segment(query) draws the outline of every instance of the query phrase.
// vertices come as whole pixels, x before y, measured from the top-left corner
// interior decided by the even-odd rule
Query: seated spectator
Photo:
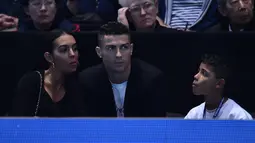
[[[78,16],[79,19],[84,18],[82,19],[86,22],[99,22],[98,18],[99,16],[102,23],[106,23],[109,21],[114,21],[117,19],[118,13],[118,9],[122,7],[121,6],[118,1],[119,0],[64,0],[67,1],[67,11],[69,11],[69,16],[67,17],[72,17],[74,18]]]
[[[65,13],[66,18],[72,22],[72,23],[76,23],[80,25],[81,32],[82,31],[91,31],[98,30],[103,23],[104,23],[104,19],[99,14],[97,11],[98,4],[97,3],[95,0],[64,0],[66,1],[66,5],[64,5]],[[106,12],[105,15],[113,15],[112,14],[111,12],[110,14]],[[117,11],[116,14],[117,16]],[[107,16],[103,16],[105,17]]]
[[[130,33],[126,26],[120,23],[114,22],[109,22],[109,23],[101,27],[98,37],[99,47],[96,47],[97,56],[102,59],[102,63],[84,70],[80,74],[80,81],[84,90],[84,93],[87,93],[85,105],[87,106],[89,116],[96,117],[166,117],[166,98],[168,94],[167,84],[163,73],[157,68],[147,63],[137,59],[132,59],[133,45],[130,40]]]
[[[21,3],[21,7],[25,10],[23,11],[27,14],[28,18],[20,18],[18,22],[14,27],[12,31],[13,31],[17,30],[22,32],[27,31],[50,31],[56,29],[61,29],[65,31],[72,32],[76,32],[80,31],[79,26],[80,25],[73,24],[64,18],[66,16],[61,13],[60,7],[62,6],[61,4],[61,0],[22,0]],[[6,25],[2,25],[1,29],[3,30],[10,28]],[[7,20],[9,19],[6,19],[0,18],[0,21]],[[12,17],[11,19],[16,19]],[[3,27],[3,26],[7,26],[8,27]]]
[[[78,32],[80,28],[76,25],[71,24],[69,21],[65,20],[64,16],[61,15],[61,13],[58,13],[59,8],[58,5],[62,2],[59,0],[23,0],[22,3],[21,3],[24,9],[26,14],[32,19],[27,21],[27,20],[21,21],[23,22],[19,24],[18,29],[20,31],[48,31],[56,29],[61,29],[65,31],[71,32]]]
[[[211,32],[228,31],[232,31],[236,32],[245,31],[253,31],[255,30],[254,15],[253,11],[254,5],[253,0],[218,0],[219,5],[218,6],[219,11],[223,17],[223,19],[216,25],[207,30]]]
[[[194,76],[194,80],[192,86],[194,95],[203,95],[205,102],[197,106],[190,110],[188,114],[186,115],[185,119],[220,119],[227,120],[225,119],[240,120],[252,120],[252,116],[244,109],[233,100],[229,98],[224,94],[225,86],[229,73],[228,67],[226,63],[220,56],[216,55],[210,55],[206,54],[202,59],[202,61],[199,66],[198,73]]]
[[[217,1],[215,0],[159,0],[159,14],[166,24],[172,28],[183,29],[187,29],[194,31],[203,31],[216,24],[219,20],[219,14],[217,11]]]
[[[164,30],[173,31],[177,31],[177,30],[167,27],[159,17],[157,17],[158,9],[158,5],[157,0],[154,1],[150,0],[127,0],[126,3],[126,7],[119,10],[118,21],[129,27],[130,30],[137,31],[166,31]]]
[[[76,41],[73,36],[61,31],[59,32],[57,31],[47,37],[47,42],[51,45],[45,47],[45,51],[44,56],[46,60],[50,64],[49,69],[30,72],[22,77],[18,84],[17,90],[17,94],[14,98],[12,109],[9,115],[12,116],[29,116],[52,117],[61,117],[80,116],[84,116],[84,109],[79,94],[80,94],[76,78],[76,71],[78,64],[78,53],[76,45]]]

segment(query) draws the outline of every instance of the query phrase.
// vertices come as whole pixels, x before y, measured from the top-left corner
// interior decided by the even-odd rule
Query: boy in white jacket
[[[226,65],[220,56],[216,55],[205,55],[203,58],[197,73],[194,77],[194,80],[192,86],[194,95],[204,95],[205,102],[194,108],[190,110],[188,114],[186,115],[185,119],[224,119],[245,120],[252,120],[251,115],[234,101],[228,98],[223,94],[224,86],[226,81],[225,81],[228,75],[228,69]]]

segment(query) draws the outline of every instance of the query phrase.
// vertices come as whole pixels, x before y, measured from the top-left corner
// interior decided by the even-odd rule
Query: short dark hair
[[[202,57],[202,63],[209,65],[213,67],[213,71],[215,74],[217,79],[218,78],[222,78],[226,80],[229,76],[229,69],[226,59],[225,59],[221,56],[217,54],[204,54]]]
[[[108,23],[101,26],[99,30],[98,36],[98,40],[99,44],[100,44],[103,37],[103,36],[108,35],[117,35],[128,34],[126,35],[130,36],[130,32],[128,28],[128,27],[123,24],[122,23],[113,21],[114,22],[108,22]]]

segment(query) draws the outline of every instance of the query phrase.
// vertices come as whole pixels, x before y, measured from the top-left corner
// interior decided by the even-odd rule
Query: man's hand
[[[0,31],[6,31],[6,29],[13,29],[17,30],[18,23],[18,19],[14,17],[9,16],[4,14],[0,14]]]

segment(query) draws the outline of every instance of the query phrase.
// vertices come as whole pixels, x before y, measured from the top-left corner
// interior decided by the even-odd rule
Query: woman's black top
[[[9,115],[12,116],[28,116],[51,117],[80,117],[85,116],[85,110],[83,105],[84,103],[82,97],[82,93],[80,92],[79,85],[76,79],[76,76],[70,76],[65,82],[65,94],[63,98],[58,102],[54,102],[44,88],[43,82],[42,82],[41,95],[39,95],[40,86],[41,82],[41,78],[39,74],[35,71],[29,73],[22,77],[18,84],[16,97],[15,95],[12,109]],[[44,82],[44,71],[40,71],[42,78]],[[36,111],[38,105],[38,111]]]

